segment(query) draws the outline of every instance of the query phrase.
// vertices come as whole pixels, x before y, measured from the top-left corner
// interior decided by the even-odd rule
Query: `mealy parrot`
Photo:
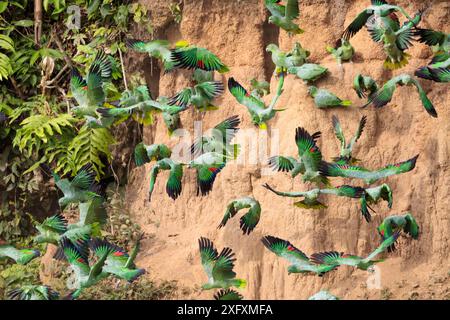
[[[91,250],[98,259],[102,258],[105,252],[108,252],[108,254],[102,270],[104,272],[125,280],[131,283],[132,282],[145,273],[145,270],[137,268],[134,262],[140,248],[140,237],[138,240],[130,256],[125,249],[124,249],[99,238],[94,238],[89,243]]]
[[[421,67],[414,72],[416,76],[424,79],[431,80],[437,82],[446,83],[450,82],[450,53],[441,53],[443,54],[436,55],[427,66]]]
[[[334,94],[327,90],[318,88],[314,86],[309,86],[308,92],[314,99],[315,104],[319,109],[323,108],[342,107],[348,107],[352,105],[352,102],[349,100],[342,100]]]
[[[200,155],[192,160],[188,164],[188,168],[192,168],[196,169],[197,173],[197,195],[205,196],[212,190],[214,182],[217,176],[220,172],[225,166],[228,161],[234,159],[234,157],[227,156],[222,153],[211,152],[207,152]]]
[[[171,58],[175,63],[175,68],[194,69],[200,69],[206,71],[217,71],[220,73],[225,73],[229,71],[229,68],[214,54],[208,50],[204,48],[188,45],[186,42],[186,45],[172,50]]]
[[[373,266],[377,263],[384,261],[384,259],[378,260],[374,260],[376,256],[377,256],[387,250],[391,245],[395,243],[399,235],[398,233],[394,233],[394,234],[382,242],[380,246],[378,247],[371,253],[365,258],[354,255],[351,255],[340,252],[335,251],[325,252],[316,253],[311,256],[311,260],[316,264],[327,265],[331,267],[337,267],[343,265],[348,265],[357,268],[361,270],[366,270],[370,271],[373,270]]]
[[[61,177],[54,172],[51,173],[53,177],[56,185],[63,193],[63,197],[58,200],[58,203],[63,211],[66,207],[66,206],[72,203],[88,202],[93,199],[101,196],[94,192],[91,191],[94,185],[94,174],[89,167],[83,167],[71,181],[67,178],[61,179]]]
[[[151,202],[151,197],[153,192],[157,176],[161,170],[169,170],[169,176],[166,185],[166,191],[170,198],[176,200],[182,191],[182,186],[183,168],[183,164],[177,162],[169,158],[165,158],[158,161],[153,165],[150,174],[149,200]]]
[[[347,144],[341,125],[337,116],[333,115],[332,120],[335,135],[340,142],[340,153],[338,157],[333,158],[333,161],[338,164],[345,165],[353,165],[361,161],[357,159],[352,156],[353,147],[357,141],[358,141],[362,134],[367,121],[367,117],[363,116],[360,121],[358,128],[355,134]]]
[[[218,108],[212,104],[213,100],[223,94],[224,90],[223,82],[217,81],[208,81],[197,84],[193,87],[188,87],[184,89],[169,99],[169,105],[175,105],[183,107],[187,107],[192,105],[196,107],[196,109],[203,111],[210,110],[214,110]]]
[[[78,105],[71,110],[78,116],[84,116],[86,115],[96,117],[96,109],[104,104],[106,99],[106,96],[103,84],[111,80],[111,62],[108,56],[103,51],[99,51],[89,69],[88,73],[85,78],[82,77],[77,69],[73,67],[70,82],[70,90]]]
[[[58,246],[62,238],[67,238],[76,246],[87,241],[93,236],[101,236],[101,226],[105,224],[107,219],[107,213],[103,203],[103,198],[97,197],[87,202],[79,204],[79,217],[78,222],[70,223],[60,214],[55,215],[45,219],[42,223],[35,225],[39,233],[32,239],[37,243],[50,243]],[[64,259],[64,254],[60,246],[54,257],[57,259]]]
[[[288,68],[293,67],[298,67],[306,63],[307,58],[310,53],[302,48],[299,42],[297,42],[291,52],[286,53],[282,51],[278,46],[274,44],[270,44],[266,47],[266,51],[271,53],[272,60],[276,67],[274,74],[278,76],[284,74]]]
[[[10,300],[60,300],[60,295],[58,292],[47,286],[41,285],[22,285],[21,287],[8,291],[7,295]]]
[[[338,64],[342,64],[343,61],[350,61],[353,57],[355,50],[348,39],[343,38],[339,40],[338,40],[335,45],[334,47],[329,46],[328,45],[326,49],[328,53],[332,54],[338,63]]]
[[[265,80],[259,81],[255,78],[254,78],[250,80],[250,90],[252,95],[258,98],[262,98],[264,96],[269,94],[270,92],[270,84],[266,81]]]
[[[366,24],[371,25],[375,24],[383,26],[385,28],[389,28],[396,32],[400,28],[399,21],[396,12],[401,12],[408,20],[412,20],[407,13],[401,7],[393,5],[388,4],[385,0],[371,0],[371,6],[368,7],[361,12],[344,31],[343,36],[344,39],[348,40],[352,37],[363,28]]]
[[[327,291],[323,290],[320,291],[308,298],[308,300],[340,300],[338,297],[333,295]]]
[[[393,201],[393,197],[392,190],[389,185],[383,184],[377,187],[367,188],[366,187],[364,196],[360,198],[361,210],[364,217],[369,221],[371,220],[371,215],[368,209],[375,211],[368,204],[375,204],[381,199],[388,202],[388,208],[392,208]]]
[[[105,117],[117,117],[129,115],[133,115],[139,121],[145,121],[149,114],[156,113],[162,113],[163,119],[167,128],[168,128],[169,134],[180,127],[180,121],[179,114],[187,109],[187,106],[170,105],[170,100],[166,97],[161,96],[156,100],[149,100],[143,101],[128,107],[110,108],[100,108],[96,111]]]
[[[222,289],[214,295],[214,299],[217,300],[242,300],[243,298],[243,296],[239,293],[236,291],[232,289]]]
[[[287,260],[292,264],[287,268],[288,274],[295,273],[311,273],[316,274],[322,276],[326,273],[333,270],[338,266],[332,266],[324,264],[316,264],[312,262],[308,256],[298,249],[288,241],[275,237],[269,235],[262,238],[261,240],[265,247],[278,256]]]
[[[382,25],[374,24],[368,27],[369,32],[373,40],[376,42],[382,43],[385,52],[387,56],[384,63],[384,67],[387,69],[394,70],[402,67],[408,64],[408,58],[411,56],[405,52],[412,44],[413,39],[413,29],[421,20],[422,11],[414,16],[413,20],[407,21],[399,30],[394,30],[390,27],[386,28]]]
[[[296,158],[288,156],[273,156],[268,159],[268,164],[271,169],[275,171],[282,172],[290,172],[293,179],[299,174],[304,174],[306,169],[300,158]],[[322,132],[316,132],[311,136],[315,142],[320,138]]]
[[[38,250],[30,249],[17,249],[11,245],[2,242],[1,244],[0,242],[0,259],[5,258],[9,258],[15,261],[15,263],[22,265],[26,265],[34,259],[40,256],[40,252]]]
[[[388,104],[392,99],[397,86],[414,86],[417,88],[421,102],[426,111],[433,117],[437,117],[437,113],[432,103],[427,96],[426,92],[423,89],[419,82],[411,76],[407,74],[401,74],[386,82],[373,96],[372,103],[376,108],[380,108]]]
[[[418,40],[420,42],[433,47],[433,51],[437,54],[444,53],[450,53],[450,34],[438,31],[416,27],[414,31],[414,35],[419,37]]]
[[[227,247],[222,249],[221,253],[219,254],[212,241],[206,238],[202,237],[198,240],[199,246],[201,261],[203,267],[208,277],[208,282],[202,285],[202,290],[207,290],[216,288],[227,289],[231,287],[241,288],[245,288],[247,283],[246,280],[236,278],[236,273],[233,271],[235,259],[235,255],[230,248]]]
[[[322,162],[320,168],[320,172],[323,176],[330,177],[342,177],[359,179],[363,179],[367,184],[371,184],[381,179],[394,175],[405,173],[411,171],[415,168],[416,162],[419,155],[403,162],[388,165],[383,168],[376,170],[371,171],[362,167],[354,166],[343,165],[333,164]]]
[[[292,21],[299,17],[299,7],[298,0],[287,0],[286,5],[282,5],[280,0],[265,0],[265,4],[266,8],[270,11],[271,15],[269,18],[268,22],[274,24],[284,30],[288,32],[289,35],[297,34],[301,34],[305,31]]]
[[[59,245],[62,247],[65,256],[74,273],[74,282],[68,287],[73,287],[75,290],[72,295],[75,299],[79,297],[83,290],[97,284],[99,282],[109,276],[109,273],[104,272],[103,269],[106,260],[111,252],[109,249],[104,251],[94,264],[90,265],[89,262],[89,250],[88,245],[85,241],[81,246],[76,246],[67,238],[62,238]]]
[[[327,74],[328,70],[328,69],[317,64],[307,63],[306,63],[301,66],[297,67],[290,67],[287,69],[287,73],[296,75],[299,78],[303,80],[308,83],[309,82],[313,82],[321,78]]]
[[[322,209],[328,207],[322,203],[318,201],[318,197],[322,194],[329,194],[337,196],[344,197],[360,199],[365,196],[365,190],[360,187],[356,187],[345,185],[334,188],[320,189],[316,188],[305,192],[281,192],[274,189],[266,183],[266,184],[262,186],[271,191],[279,196],[286,197],[294,197],[292,198],[303,197],[304,200],[294,203],[294,205],[300,208],[307,209]],[[360,211],[367,222],[370,222],[370,213],[368,218],[364,212]]]
[[[241,209],[250,209],[240,218],[240,227],[244,234],[250,234],[259,222],[261,213],[261,206],[259,202],[252,197],[243,197],[236,199],[232,200],[228,205],[226,211],[222,220],[218,228],[221,228],[225,226],[229,219],[233,218]]]
[[[191,146],[190,150],[192,156],[196,157],[203,153],[212,152],[225,154],[225,155],[236,159],[239,153],[240,147],[238,144],[229,144],[239,130],[240,120],[239,116],[233,116],[228,118],[217,125],[213,128],[207,131],[208,135],[204,135],[198,138],[195,138],[194,142]]]
[[[395,233],[403,231],[405,233],[410,235],[414,239],[418,239],[419,235],[419,227],[414,217],[408,212],[408,213],[401,215],[394,215],[386,217],[381,224],[377,228],[379,234],[382,238],[382,241],[384,241],[390,237]],[[395,251],[395,246],[393,243],[392,246],[388,248],[388,251]]]
[[[165,158],[170,158],[172,153],[171,149],[167,145],[163,144],[158,144],[146,145],[142,142],[137,144],[134,151],[134,157],[136,166],[141,166],[152,161],[157,161],[161,160]]]
[[[252,123],[264,130],[267,129],[267,122],[275,117],[276,113],[285,110],[283,109],[275,109],[275,106],[279,98],[283,91],[284,80],[284,76],[280,76],[276,94],[272,100],[271,104],[267,108],[265,103],[261,99],[256,97],[250,93],[240,84],[233,78],[229,78],[228,83],[228,88],[230,92],[236,99],[239,103],[247,107],[252,119]]]
[[[422,67],[417,70],[415,75],[419,77],[437,82],[450,82],[450,34],[429,29],[415,28],[414,35],[419,37],[418,41],[426,44],[432,47],[435,53],[434,57],[428,66]]]
[[[302,175],[302,181],[305,182],[309,181],[318,184],[322,183],[326,185],[330,185],[328,179],[324,176],[320,174],[319,170],[319,166],[322,161],[322,155],[320,149],[317,145],[318,133],[312,135],[302,127],[296,128],[295,139],[298,151],[298,156],[300,160],[304,167],[304,172]]]
[[[172,60],[171,55],[170,43],[166,40],[154,40],[146,42],[141,40],[133,39],[126,39],[126,45],[130,48],[138,52],[143,52],[147,53],[151,57],[161,60],[163,64],[165,72],[168,72],[174,69],[176,63]]]
[[[378,91],[378,86],[376,82],[372,77],[368,76],[364,76],[360,74],[359,74],[354,78],[353,87],[359,98],[365,98],[369,99],[367,105],[371,103],[373,99],[374,94]]]

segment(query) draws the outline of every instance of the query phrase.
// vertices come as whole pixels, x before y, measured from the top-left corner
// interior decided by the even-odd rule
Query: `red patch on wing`
[[[202,69],[206,68],[205,67],[205,65],[203,61],[202,60],[198,60],[197,64],[197,68],[198,67]]]
[[[210,167],[212,168],[208,168],[209,171],[214,173],[218,171],[218,168]]]
[[[124,253],[119,251],[117,251],[112,254],[115,256],[120,257],[124,255]]]
[[[384,237],[385,231],[383,230],[381,230],[380,233],[382,237]]]
[[[289,245],[287,248],[288,251],[295,251],[295,248],[293,246]]]
[[[80,257],[80,258],[77,259],[77,261],[81,263],[85,263],[84,259]]]
[[[312,146],[309,150],[309,152],[314,153],[317,149],[315,146],[313,148]]]
[[[88,86],[84,86],[83,85],[82,90],[86,90],[84,91],[88,90]]]

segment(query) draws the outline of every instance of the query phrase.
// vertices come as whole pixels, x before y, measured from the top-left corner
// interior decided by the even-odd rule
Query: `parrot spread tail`
[[[391,70],[395,70],[401,68],[405,66],[409,63],[409,60],[408,60],[411,56],[408,54],[404,52],[402,52],[402,59],[399,61],[393,62],[388,56],[386,59],[384,63],[384,67],[387,69]]]

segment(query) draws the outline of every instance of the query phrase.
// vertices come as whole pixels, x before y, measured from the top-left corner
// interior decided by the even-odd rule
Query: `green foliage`
[[[173,17],[175,22],[179,24],[180,23],[181,23],[182,18],[182,14],[181,1],[177,3],[171,3],[169,6],[169,8]]]
[[[34,1],[0,0],[0,111],[9,117],[0,128],[0,225],[0,238],[9,239],[19,236],[30,227],[30,215],[34,214],[32,203],[37,200],[41,203],[50,201],[44,197],[48,178],[39,169],[40,164],[47,164],[60,174],[74,175],[85,164],[92,163],[99,180],[109,169],[105,163],[111,160],[110,146],[116,142],[108,129],[89,129],[84,125],[85,119],[68,114],[69,106],[74,104],[69,88],[69,77],[71,66],[76,67],[85,75],[98,50],[103,50],[110,56],[112,67],[112,82],[105,84],[108,100],[118,100],[122,89],[122,72],[120,64],[119,52],[128,50],[123,42],[131,23],[137,23],[151,30],[147,9],[140,4],[129,1],[97,0],[43,0],[42,33],[39,41],[35,44],[34,23]],[[68,28],[68,22],[73,22],[74,14],[68,8],[74,5],[80,8],[81,18],[80,28]]]
[[[12,264],[6,264],[2,265],[0,261],[0,300],[6,299],[5,295],[8,290],[19,287],[22,285],[35,284],[39,284],[39,271],[40,263],[39,259],[35,259],[26,265]]]
[[[93,164],[93,167],[99,178],[104,172],[103,170],[105,166],[103,161],[101,159],[101,155],[106,156],[108,163],[112,157],[109,148],[109,146],[115,143],[115,141],[109,130],[103,128],[93,129],[83,126],[76,137],[71,142],[68,149],[70,159],[69,161],[73,164],[72,173],[74,174],[80,170],[85,164]]]

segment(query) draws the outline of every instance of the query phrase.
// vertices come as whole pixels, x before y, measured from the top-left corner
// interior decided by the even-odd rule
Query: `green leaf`
[[[7,9],[8,3],[7,1],[0,1],[0,14],[4,12]]]
[[[14,22],[15,27],[16,26],[25,27],[30,27],[34,25],[34,22],[31,20],[23,19],[25,20],[21,20]]]

